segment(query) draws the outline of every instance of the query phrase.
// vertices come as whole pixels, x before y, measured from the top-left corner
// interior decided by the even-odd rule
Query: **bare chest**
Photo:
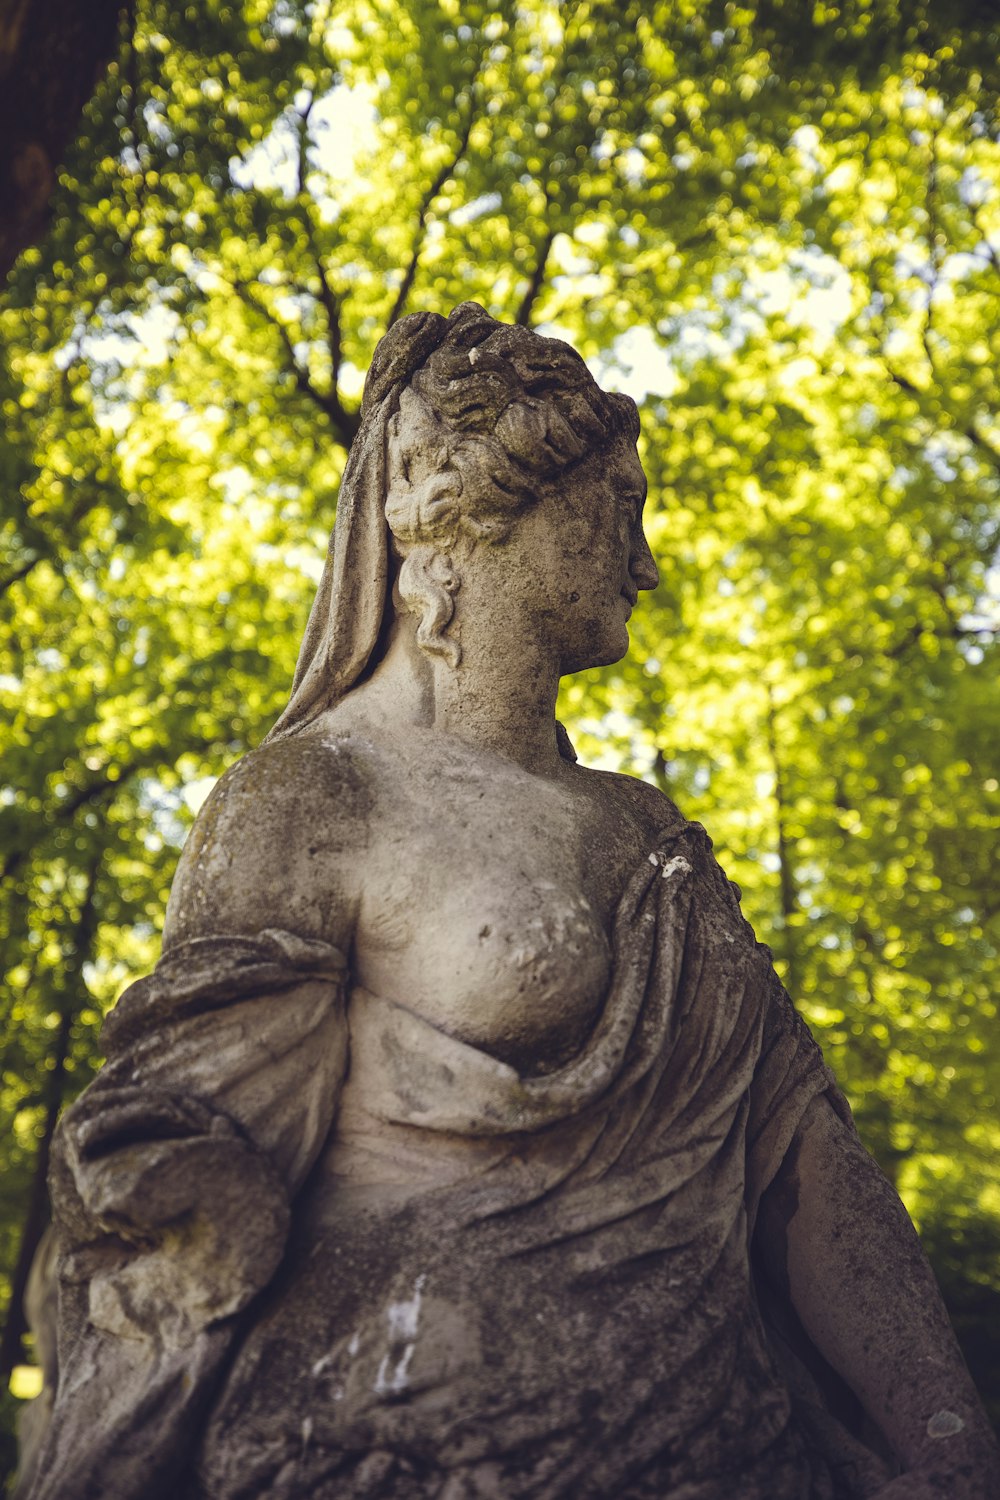
[[[599,1015],[610,978],[612,956],[608,933],[625,854],[614,831],[589,810],[547,786],[495,785],[480,777],[455,773],[402,785],[393,803],[373,825],[355,941],[355,972],[362,986],[406,1005],[442,1029],[530,1073],[560,1066],[579,1049]]]

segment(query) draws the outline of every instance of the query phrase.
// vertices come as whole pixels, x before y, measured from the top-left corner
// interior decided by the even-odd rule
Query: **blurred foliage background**
[[[211,0],[188,7],[138,0],[58,181],[49,235],[14,266],[0,311],[0,827],[2,998],[0,1285],[11,1310],[4,1348],[5,1420],[33,1386],[18,1304],[45,1215],[44,1171],[56,1114],[99,1066],[99,1022],[126,981],[153,965],[177,850],[214,777],[263,734],[282,706],[319,571],[373,345],[399,314],[477,299],[492,312],[570,339],[605,384],[631,392],[642,406],[651,538],[664,581],[638,612],[628,661],[566,683],[562,713],[584,761],[646,776],[703,823],[851,1099],[863,1137],[916,1216],[984,1396],[1000,1417],[1000,1055],[996,1033],[1000,573],[996,566],[1000,491],[1000,28],[984,0],[783,0],[478,4],[449,0]]]

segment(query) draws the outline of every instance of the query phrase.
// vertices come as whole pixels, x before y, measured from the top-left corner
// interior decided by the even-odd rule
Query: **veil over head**
[[[411,314],[397,321],[377,345],[365,384],[359,430],[354,438],[341,484],[334,527],[323,572],[299,654],[289,702],[268,735],[269,740],[296,734],[338,701],[371,670],[386,617],[390,546],[386,508],[388,424],[399,406],[401,392],[436,351],[441,350],[454,375],[481,361],[472,351],[503,329],[506,336],[537,340],[539,347],[558,343],[493,319],[478,303],[466,302],[455,308],[448,318],[429,312]],[[531,463],[523,450],[542,442],[565,463],[580,455],[586,439],[560,419],[557,432],[540,432],[531,423],[508,437],[521,463]],[[560,344],[571,365],[570,383],[597,388],[582,358]],[[634,405],[621,396],[606,396],[615,429],[624,421],[619,405],[629,408],[631,421],[638,427]],[[576,415],[585,432],[601,431],[601,419],[584,403]],[[552,380],[552,356],[539,353],[534,360],[546,383]],[[564,730],[558,725],[560,749],[566,758],[575,759]],[[533,418],[538,402],[527,402],[523,409]],[[564,365],[558,377],[564,383],[568,376]]]
[[[387,424],[398,407],[399,393],[429,356],[447,340],[470,349],[490,336],[498,324],[476,303],[458,305],[447,319],[435,313],[414,313],[398,320],[378,344],[365,383],[359,430],[352,444],[340,488],[336,517],[325,566],[300,650],[289,702],[266,738],[270,740],[294,734],[343,697],[363,675],[375,649],[385,615],[389,565],[389,533],[385,517]]]

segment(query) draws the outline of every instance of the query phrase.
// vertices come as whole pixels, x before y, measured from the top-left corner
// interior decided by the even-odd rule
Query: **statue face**
[[[635,447],[623,439],[607,450],[584,460],[548,490],[519,520],[508,542],[497,551],[507,554],[506,587],[523,601],[558,654],[561,674],[620,661],[629,648],[627,622],[640,591],[655,588],[659,574],[642,529],[642,508],[648,486]]]

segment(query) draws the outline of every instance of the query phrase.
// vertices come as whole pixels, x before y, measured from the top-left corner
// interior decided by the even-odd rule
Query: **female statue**
[[[107,1066],[62,1123],[51,1184],[59,1241],[59,1379],[52,1420],[25,1488],[34,1500],[182,1496],[216,1500],[528,1500],[862,1500],[988,1500],[999,1481],[993,1442],[905,1211],[859,1143],[846,1104],[751,931],[702,831],[648,784],[579,767],[553,713],[560,676],[622,657],[636,595],[658,580],[640,523],[645,489],[634,404],[601,391],[572,349],[462,305],[447,319],[426,313],[401,320],[378,345],[340,498],[330,557],[305,638],[290,703],[266,742],[222,778],[180,859],[159,967],[127,992],[106,1024]]]

